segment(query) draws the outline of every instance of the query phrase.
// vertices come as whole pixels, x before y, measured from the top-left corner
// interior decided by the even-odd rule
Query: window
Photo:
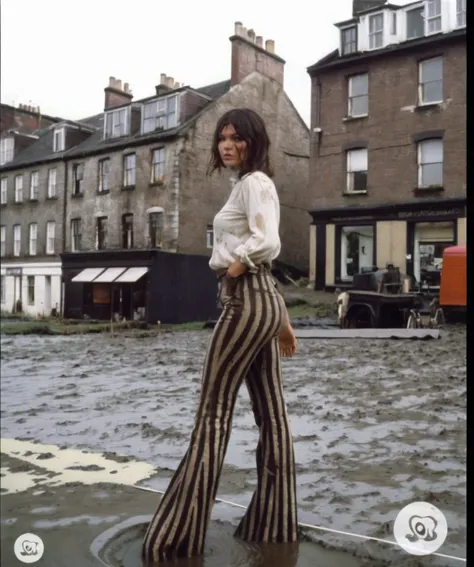
[[[77,252],[81,250],[82,223],[80,218],[71,219],[71,252]]]
[[[65,147],[65,129],[63,128],[59,128],[54,130],[53,137],[53,151],[56,152],[64,151]]]
[[[39,191],[38,192],[39,186],[39,174],[36,170],[36,172],[32,172],[30,178],[30,200],[37,200]]]
[[[345,226],[340,228],[340,256],[341,260],[340,269],[340,276],[342,281],[351,281],[354,275],[374,266],[375,261],[374,254],[375,249],[374,242],[374,226]]]
[[[123,187],[135,187],[136,159],[136,154],[129,154],[124,156],[124,172]]]
[[[430,34],[440,32],[442,28],[441,5],[441,0],[427,0],[427,14],[426,18],[427,28],[427,34]]]
[[[346,192],[352,193],[363,192],[367,192],[368,161],[368,152],[366,148],[362,149],[355,149],[347,151],[347,179]]]
[[[152,170],[151,183],[161,183],[164,181],[165,159],[165,148],[160,148],[162,149],[157,149],[153,151],[152,164]]]
[[[35,276],[27,276],[28,301],[28,305],[34,305],[35,303]]]
[[[4,165],[9,162],[13,160],[14,156],[14,137],[10,137],[1,139],[0,146],[0,165]]]
[[[143,134],[157,130],[165,130],[177,126],[177,109],[178,95],[173,95],[173,96],[152,101],[144,105]]]
[[[133,249],[133,214],[124,214],[122,217],[122,247],[125,249]]]
[[[96,250],[102,250],[106,249],[107,245],[107,217],[98,217],[96,223]]]
[[[397,13],[395,12],[394,11],[391,15],[391,33],[392,35],[396,35],[397,33]]]
[[[162,209],[157,208],[157,210],[153,210],[149,212],[149,228],[150,246],[153,248],[162,248],[163,231],[164,219],[164,213]]]
[[[208,249],[212,249],[214,244],[214,234],[213,225],[207,225],[206,238],[206,245]]]
[[[342,55],[352,54],[357,52],[357,27],[353,26],[342,30],[341,31]]]
[[[419,283],[428,282],[432,277],[436,271],[441,271],[443,262],[443,253],[445,248],[452,246],[456,243],[455,232],[455,223],[451,221],[442,221],[438,222],[423,222],[415,224],[413,248],[413,274]]]
[[[49,169],[48,174],[48,198],[55,198],[57,195],[57,172],[56,168],[52,168],[54,169]]]
[[[109,191],[109,174],[110,160],[111,159],[107,158],[99,161],[99,186],[98,191],[101,193]]]
[[[419,62],[419,104],[428,104],[439,103],[443,101],[443,62],[442,57],[439,57]]]
[[[21,225],[17,224],[13,226],[13,252],[14,256],[20,256],[21,250]]]
[[[432,139],[423,141],[418,143],[418,188],[443,187],[443,139]]]
[[[4,276],[0,276],[0,289],[1,303],[5,303],[5,278]]]
[[[7,203],[8,187],[8,178],[2,178],[1,181],[1,188],[0,192],[1,196],[1,204],[5,204]]]
[[[131,108],[127,107],[108,112],[105,115],[105,138],[114,138],[124,136],[129,133],[130,109]]]
[[[6,228],[5,226],[1,226],[0,231],[0,243],[1,251],[0,249],[1,257],[4,257],[6,254]]]
[[[29,255],[34,257],[37,253],[37,223],[31,223],[29,226]]]
[[[75,164],[73,167],[73,195],[83,195],[84,191],[83,185],[84,169],[84,164]]]
[[[46,254],[51,255],[55,253],[55,221],[49,221],[46,225]]]
[[[368,113],[368,74],[361,74],[349,78],[348,91],[349,106],[348,111],[349,116],[353,117],[362,116],[366,116]]]
[[[424,7],[419,7],[406,12],[407,24],[407,39],[411,39],[421,37],[423,37],[424,33]]]
[[[19,203],[23,202],[23,176],[18,174],[15,178],[15,202]]]
[[[369,48],[374,49],[379,48],[383,46],[383,26],[384,14],[377,14],[369,17]]]
[[[466,26],[466,0],[456,0],[456,8],[457,24],[456,22],[457,27],[461,27]]]

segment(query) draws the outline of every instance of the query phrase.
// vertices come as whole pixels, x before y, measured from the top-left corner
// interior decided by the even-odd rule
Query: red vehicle
[[[467,270],[466,244],[445,248],[443,255],[443,262],[441,274],[440,293],[439,302],[444,314],[446,320],[451,319],[456,314],[465,314],[467,301],[467,280],[466,276]]]

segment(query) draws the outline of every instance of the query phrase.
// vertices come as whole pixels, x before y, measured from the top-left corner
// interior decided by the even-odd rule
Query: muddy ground
[[[301,340],[297,356],[283,363],[286,398],[295,444],[300,522],[391,540],[393,523],[398,511],[409,502],[424,500],[436,505],[447,517],[449,532],[441,553],[465,558],[465,487],[466,329],[461,326],[446,326],[439,341]],[[157,471],[141,484],[163,491],[186,449],[193,422],[204,355],[211,331],[164,332],[155,337],[139,338],[103,335],[64,337],[2,337],[1,368],[2,393],[1,400],[2,438],[25,440],[100,453],[112,458],[115,452],[155,466]],[[233,430],[217,497],[247,505],[255,486],[255,451],[258,435],[244,386],[237,402]],[[333,546],[350,556],[370,559],[359,564],[416,566],[435,565],[463,565],[460,561],[430,557],[411,557],[397,547],[309,529],[310,537],[324,546]],[[93,514],[99,505],[96,499],[85,497],[75,503],[83,515]],[[127,492],[107,514],[120,516],[132,496]],[[153,513],[155,499],[144,493],[143,515]],[[2,496],[2,522],[5,509],[14,510],[13,493]],[[345,565],[338,559],[320,565]],[[137,515],[142,508],[133,504]],[[47,467],[47,459],[37,463]]]

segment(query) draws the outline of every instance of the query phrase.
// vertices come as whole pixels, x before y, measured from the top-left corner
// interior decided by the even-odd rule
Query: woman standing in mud
[[[271,263],[280,253],[279,223],[280,211],[278,196],[273,182],[269,156],[270,142],[263,119],[250,109],[234,109],[223,115],[217,124],[212,145],[210,172],[227,168],[236,172],[238,179],[226,203],[214,220],[214,245],[210,265],[219,278],[219,296],[223,311],[212,336],[205,359],[201,394],[189,448],[174,475],[147,530],[142,553],[145,562],[155,564],[170,558],[198,556],[203,553],[206,532],[230,435],[233,411],[239,388],[246,381],[260,435],[256,454],[258,477],[258,486],[235,534],[245,541],[290,543],[297,541],[297,519],[294,450],[283,397],[280,354],[291,357],[296,350],[296,341],[283,298],[278,292],[270,271]]]

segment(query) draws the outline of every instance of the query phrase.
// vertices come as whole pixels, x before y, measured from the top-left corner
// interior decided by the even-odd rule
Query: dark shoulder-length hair
[[[261,171],[271,177],[273,176],[273,170],[270,161],[269,153],[270,147],[270,141],[265,124],[261,116],[251,109],[245,108],[237,108],[229,111],[222,115],[218,122],[214,133],[211,150],[211,155],[208,170],[208,175],[211,175],[215,170],[220,171],[224,166],[219,153],[218,146],[221,133],[226,126],[232,125],[239,137],[247,143],[247,150],[245,159],[239,172],[239,177],[254,171]]]

